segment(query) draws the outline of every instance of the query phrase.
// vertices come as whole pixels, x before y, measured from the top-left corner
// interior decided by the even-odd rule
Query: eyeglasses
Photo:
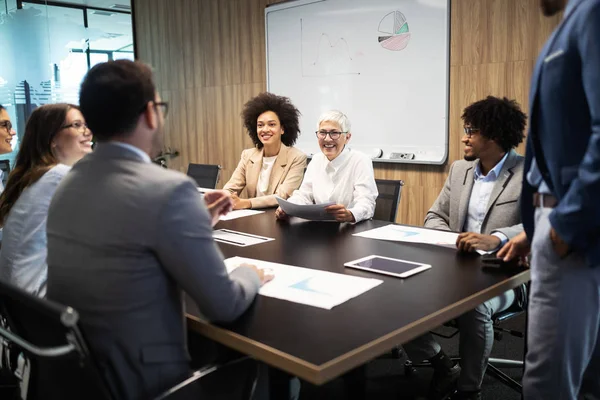
[[[327,135],[334,141],[339,139],[340,135],[349,133],[347,132],[342,132],[334,131],[330,132],[324,131],[316,131],[316,136],[320,139],[325,139]]]
[[[154,105],[155,107],[160,108],[162,109],[163,117],[166,117],[168,113],[169,107],[169,106],[168,102],[155,102]]]
[[[464,132],[467,137],[470,138],[472,137],[473,133],[476,133],[480,131],[480,129],[469,127],[464,127]]]
[[[12,130],[13,125],[12,124],[10,121],[2,121],[4,122],[0,122],[0,127],[5,127],[8,132],[10,133]]]
[[[167,102],[153,102],[154,107],[157,108],[161,108],[163,116],[164,117],[166,117],[168,113],[169,107],[169,103]],[[147,107],[147,103],[141,108],[140,113],[146,112],[145,111]]]
[[[87,130],[85,129],[89,129],[86,124],[80,121],[76,121],[72,123],[67,125],[62,126],[61,129],[71,128],[75,128],[78,132],[83,133]]]

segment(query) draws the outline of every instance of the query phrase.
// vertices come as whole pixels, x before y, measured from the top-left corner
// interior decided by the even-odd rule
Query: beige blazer
[[[307,162],[307,156],[299,150],[293,147],[288,147],[282,144],[271,173],[266,196],[256,197],[257,187],[258,181],[262,166],[263,156],[263,149],[259,149],[255,148],[247,149],[242,152],[241,159],[231,178],[223,188],[229,191],[233,194],[239,195],[242,190],[246,187],[248,196],[251,201],[251,208],[263,208],[277,206],[276,196],[286,199],[291,196],[294,190],[298,189],[302,181]]]

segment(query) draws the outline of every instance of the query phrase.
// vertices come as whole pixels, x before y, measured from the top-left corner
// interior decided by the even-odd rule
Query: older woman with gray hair
[[[378,193],[374,177],[372,162],[365,154],[350,149],[347,145],[351,138],[351,124],[346,115],[336,109],[322,113],[319,119],[316,135],[322,153],[314,156],[307,169],[302,183],[299,189],[294,192],[288,201],[297,204],[318,204],[332,202],[337,203],[327,207],[326,211],[332,215],[337,222],[358,222],[372,217],[375,209],[375,203]],[[279,207],[276,212],[277,219],[287,219],[288,215]]]

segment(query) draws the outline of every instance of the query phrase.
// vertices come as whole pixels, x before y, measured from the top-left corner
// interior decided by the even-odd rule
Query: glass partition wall
[[[28,116],[38,105],[60,102],[78,103],[79,86],[86,72],[97,63],[115,59],[134,59],[132,21],[129,0],[86,0],[40,1],[0,0],[0,103],[7,109],[17,133],[17,142],[22,136]],[[0,159],[13,160],[17,153],[18,143],[11,154],[1,155]]]

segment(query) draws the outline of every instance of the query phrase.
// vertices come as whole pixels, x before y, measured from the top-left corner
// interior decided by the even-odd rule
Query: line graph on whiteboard
[[[333,39],[328,33],[322,32],[317,40],[305,38],[303,19],[300,19],[302,77],[309,77],[331,76],[342,75],[361,75],[355,65],[355,61],[352,55],[351,46],[346,38],[340,37]]]

